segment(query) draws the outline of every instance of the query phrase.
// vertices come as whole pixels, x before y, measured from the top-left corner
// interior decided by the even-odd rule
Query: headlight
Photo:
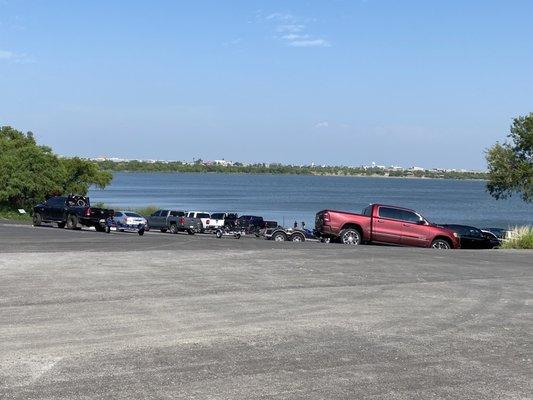
[[[459,238],[458,234],[455,232],[453,232],[453,236],[457,238]]]

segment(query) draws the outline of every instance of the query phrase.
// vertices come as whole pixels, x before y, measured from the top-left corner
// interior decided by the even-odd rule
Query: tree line
[[[106,160],[96,162],[104,170],[115,172],[176,172],[189,173],[193,172],[216,173],[270,174],[318,175],[357,176],[375,176],[437,178],[460,179],[486,179],[488,174],[481,172],[441,171],[427,170],[387,170],[380,168],[369,168],[345,166],[312,166],[308,165],[300,166],[277,164],[264,164],[260,163],[244,165],[237,163],[233,165],[225,165],[197,163],[184,163],[179,161],[167,162],[158,161],[148,162],[135,160],[125,161],[116,161]]]

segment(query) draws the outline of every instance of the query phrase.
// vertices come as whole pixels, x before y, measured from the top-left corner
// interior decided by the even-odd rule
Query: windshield
[[[124,214],[129,217],[132,217],[141,218],[143,217],[138,214],[133,212],[125,212]]]

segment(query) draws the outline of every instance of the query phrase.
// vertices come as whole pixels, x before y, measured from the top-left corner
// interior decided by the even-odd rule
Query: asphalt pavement
[[[533,391],[533,251],[482,250],[484,251],[415,249],[378,246],[348,246],[318,243],[277,243],[251,238],[233,239],[202,235],[148,233],[141,237],[133,233],[77,231],[0,222],[0,399],[438,399],[531,399]]]

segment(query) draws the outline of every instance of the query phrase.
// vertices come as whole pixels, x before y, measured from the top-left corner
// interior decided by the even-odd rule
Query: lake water
[[[493,200],[485,191],[485,183],[481,181],[352,177],[279,175],[215,174],[191,173],[115,173],[112,183],[105,190],[91,189],[89,194],[93,203],[102,202],[113,207],[137,207],[149,205],[201,211],[234,211],[240,214],[253,214],[277,221],[287,226],[295,221],[305,221],[309,228],[313,225],[316,212],[326,208],[359,212],[370,203],[384,203],[415,209],[431,221],[438,223],[462,223],[482,227],[505,227],[533,223],[533,205],[524,203],[518,198],[500,201]]]

